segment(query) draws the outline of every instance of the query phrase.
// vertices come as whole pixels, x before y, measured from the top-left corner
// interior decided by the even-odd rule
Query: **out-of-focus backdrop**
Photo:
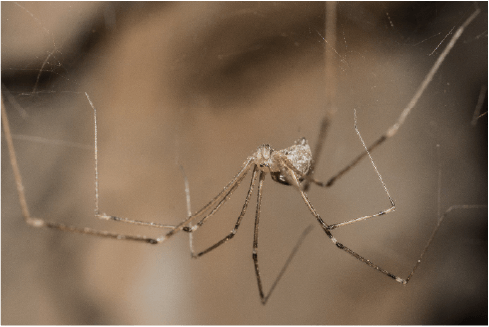
[[[325,52],[333,50],[337,111],[314,176],[325,181],[363,150],[353,128],[353,108],[357,109],[359,127],[366,142],[371,143],[393,124],[457,28],[474,10],[474,3],[338,3],[335,46],[325,42],[325,3],[278,3],[200,3],[2,2],[2,97],[8,112],[31,215],[58,222],[135,234],[160,235],[161,231],[93,219],[94,180],[93,147],[93,113],[83,92],[87,92],[98,110],[101,210],[111,215],[175,224],[187,216],[181,165],[189,179],[193,212],[205,204],[229,182],[244,161],[260,144],[269,143],[276,149],[286,148],[303,135],[314,146],[326,108]],[[309,234],[266,306],[260,304],[251,255],[255,199],[234,239],[197,260],[190,259],[187,234],[181,233],[164,245],[154,246],[32,228],[23,222],[3,133],[2,138],[2,324],[435,324],[468,323],[487,324],[487,210],[458,210],[448,216],[413,280],[404,287],[333,247],[295,190],[266,178],[260,227],[259,258],[266,292],[303,229],[312,223],[315,229]],[[479,3],[482,12],[466,30],[397,135],[372,154],[398,207],[395,213],[339,229],[334,235],[343,243],[391,272],[406,278],[436,223],[438,206],[442,212],[453,204],[487,204],[487,115],[470,124],[481,93],[487,85],[487,3]],[[310,188],[310,200],[327,223],[334,223],[378,212],[390,205],[370,163],[366,160],[329,189]],[[195,246],[202,250],[231,231],[242,205],[248,184],[247,179],[215,218],[195,234]],[[442,185],[438,188],[438,172],[442,172]],[[484,99],[482,113],[488,109]]]

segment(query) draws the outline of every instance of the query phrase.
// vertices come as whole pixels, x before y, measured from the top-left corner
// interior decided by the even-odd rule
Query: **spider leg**
[[[464,209],[464,210],[469,209],[487,209],[487,205],[452,205],[445,211],[443,215],[439,216],[437,223],[425,247],[421,253],[412,270],[405,280],[407,284],[414,274],[422,259],[427,251],[433,240],[441,224],[444,219],[451,211],[455,210]]]
[[[352,250],[341,243],[332,235],[330,225],[327,225],[314,208],[308,198],[304,191],[300,190],[301,195],[304,201],[308,207],[310,211],[316,218],[325,232],[328,237],[336,246],[338,248],[348,253],[360,261],[388,276],[392,278],[398,282],[403,284],[407,284],[408,280],[400,278],[377,265]],[[296,174],[292,174],[293,178],[297,180]]]
[[[172,230],[165,235],[166,236],[158,238],[158,242],[161,242],[184,228],[186,224],[190,223],[194,219],[214,204],[226,192],[230,187],[232,188],[244,178],[250,167],[251,163],[253,159],[253,155],[246,160],[238,174],[225,186],[223,190],[206,205],[193,215],[188,215],[186,219],[176,226],[138,220],[115,216],[108,215],[104,213],[101,214],[99,208],[98,158],[97,117],[97,111],[86,91],[85,94],[94,114],[94,150],[95,172],[95,217],[104,220],[110,220],[127,223],[144,226],[160,228],[168,228]],[[187,195],[187,202],[189,199]]]
[[[40,218],[32,217],[29,212],[24,190],[22,179],[16,156],[9,124],[7,113],[2,98],[1,103],[1,109],[2,123],[9,153],[10,161],[13,171],[19,200],[24,220],[30,226],[38,228],[44,227],[67,232],[78,233],[123,240],[140,241],[153,244],[157,243],[156,239],[145,236],[122,234],[88,228],[74,227],[59,223],[50,222]]]
[[[331,122],[330,116],[332,116],[332,113],[327,113],[323,118],[321,122],[320,129],[317,142],[314,150],[312,153],[312,159],[310,168],[306,175],[309,177],[303,181],[302,186],[303,190],[307,192],[310,186],[310,182],[314,182],[314,178],[312,176],[316,167],[318,163],[326,136],[327,131]]]
[[[230,196],[228,190],[230,187],[234,190],[235,186],[242,180],[250,168],[253,157],[248,158],[240,171],[226,187],[213,199],[205,206],[195,214],[189,217],[179,224],[175,226],[171,226],[152,222],[148,222],[100,214],[98,210],[98,183],[96,183],[96,204],[95,212],[97,217],[106,220],[120,221],[144,226],[160,228],[170,228],[171,230],[162,237],[156,238],[149,237],[142,235],[136,235],[116,233],[102,230],[98,230],[86,227],[77,227],[54,222],[47,221],[43,219],[31,216],[28,208],[21,176],[17,161],[8,119],[5,107],[2,99],[1,103],[2,119],[2,123],[9,153],[11,166],[13,170],[16,183],[18,196],[23,216],[26,223],[33,227],[39,228],[44,227],[58,230],[66,232],[77,233],[122,240],[140,241],[152,244],[159,244],[183,229],[190,221],[194,219],[216,202],[227,191],[226,196]],[[96,114],[95,109],[87,94],[86,95],[94,111],[95,121],[96,123]],[[98,172],[96,168],[96,182],[98,179]],[[95,145],[97,145],[96,132],[95,133]],[[97,163],[97,155],[95,159]]]
[[[266,174],[262,171],[260,174],[257,195],[257,204],[256,209],[254,229],[253,250],[252,255],[260,298],[263,305],[265,305],[279,281],[285,272],[299,248],[302,243],[307,235],[312,229],[312,225],[309,226],[304,230],[296,244],[292,250],[282,268],[270,288],[269,292],[265,295],[262,284],[260,270],[259,272],[258,253],[258,242],[259,220],[261,210],[262,194],[262,189],[264,180]]]
[[[201,209],[194,214],[188,217],[176,226],[171,226],[129,219],[121,217],[104,215],[99,215],[99,217],[108,220],[118,221],[151,227],[168,228],[172,228],[169,232],[163,236],[156,239],[157,243],[161,243],[178,232],[182,230],[187,232],[191,232],[191,228],[187,226],[190,223],[195,219],[200,216],[220,199],[220,202],[214,207],[212,211],[201,220],[200,225],[208,218],[213,215],[234,191],[239,185],[250,169],[253,158],[250,156],[244,164],[242,168],[237,175],[233,178],[231,182],[226,185],[223,190]]]
[[[334,184],[334,182],[358,164],[367,154],[377,148],[388,139],[395,135],[398,131],[400,127],[404,124],[405,120],[415,106],[422,95],[432,80],[441,65],[451,50],[466,28],[476,17],[481,11],[477,4],[475,4],[476,9],[464,22],[456,31],[447,45],[423,80],[408,104],[401,113],[397,121],[381,136],[368,147],[366,152],[364,152],[351,161],[348,165],[332,177],[325,183],[320,182],[308,176],[309,181],[323,187],[328,187]]]
[[[249,202],[251,195],[253,192],[258,170],[255,164],[249,188],[240,214],[238,218],[232,231],[225,237],[213,245],[202,251],[196,254],[194,252],[192,244],[191,246],[191,253],[192,257],[196,258],[201,256],[211,251],[229,240],[234,237],[246,212]],[[237,182],[226,195],[211,212],[195,225],[191,227],[190,233],[192,233],[200,227],[201,227],[206,220],[216,212],[219,208],[229,197],[234,190],[240,184]],[[260,177],[263,173],[261,171]]]
[[[404,285],[406,285],[414,274],[419,265],[432,242],[443,220],[452,210],[461,209],[487,209],[487,205],[455,205],[448,208],[443,215],[439,217],[437,224],[434,229],[423,250],[419,256],[417,261],[407,278],[402,278],[395,275],[375,264],[344,245],[341,243],[332,235],[331,230],[338,227],[369,218],[385,214],[395,209],[394,205],[389,209],[376,215],[362,217],[339,224],[327,225],[317,212],[308,198],[305,192],[299,188],[299,190],[303,199],[310,211],[316,218],[329,238],[339,249],[343,250],[360,261],[377,270],[389,277]],[[298,179],[295,173],[289,168],[289,171],[297,185],[298,183]]]
[[[372,165],[378,177],[378,178],[382,185],[391,205],[389,208],[379,212],[379,213],[372,215],[365,216],[354,219],[337,224],[330,225],[328,229],[331,230],[343,226],[370,218],[379,216],[395,211],[395,203],[390,194],[387,188],[377,167],[374,162],[372,157],[363,139],[357,126],[357,121],[356,110],[354,110],[354,127],[357,134],[362,144],[366,151],[367,156],[368,155]]]
[[[258,288],[260,297],[262,304],[265,304],[271,292],[265,296],[264,293],[259,270],[258,257],[257,251],[258,247],[258,240],[259,218],[261,210],[262,192],[262,188],[265,176],[263,172],[260,173],[258,188],[257,197],[257,201],[255,219],[254,230],[253,249],[252,256],[254,264]]]
[[[404,285],[406,285],[414,274],[422,259],[432,242],[443,220],[452,210],[459,209],[481,209],[488,207],[484,205],[459,205],[451,206],[439,219],[425,247],[421,253],[412,270],[406,279],[402,278],[395,275],[375,264],[339,242],[331,233],[331,228],[322,219],[312,205],[304,192],[300,190],[303,199],[311,212],[316,218],[329,238],[336,246],[338,248],[346,252],[354,257],[358,260],[377,270],[387,276]]]

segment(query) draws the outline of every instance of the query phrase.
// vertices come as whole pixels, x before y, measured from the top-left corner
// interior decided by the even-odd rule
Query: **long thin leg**
[[[236,188],[245,176],[251,167],[252,157],[248,158],[239,172],[225,188],[214,198],[206,205],[195,214],[187,217],[184,221],[175,226],[171,226],[157,223],[134,220],[104,214],[100,214],[98,203],[98,173],[97,164],[98,160],[97,155],[97,140],[96,109],[86,93],[85,93],[90,104],[94,110],[95,128],[95,170],[96,182],[95,213],[96,217],[106,220],[120,221],[144,226],[160,228],[168,228],[172,229],[168,233],[161,237],[155,238],[138,235],[123,234],[83,227],[76,227],[54,222],[50,222],[40,218],[31,217],[28,208],[21,176],[18,166],[7,114],[2,98],[1,106],[2,114],[2,122],[9,152],[10,160],[14,173],[20,205],[24,219],[28,225],[39,228],[45,227],[67,232],[77,233],[124,240],[140,241],[152,244],[158,244],[163,242],[185,228],[192,220],[198,217],[221,198],[224,196],[211,213],[203,218],[206,219],[217,211],[217,210]]]
[[[6,110],[2,98],[1,103],[1,109],[2,123],[9,153],[10,161],[14,174],[18,196],[21,207],[23,218],[27,224],[33,227],[39,228],[43,227],[60,230],[61,231],[85,234],[123,240],[140,241],[153,244],[157,243],[156,239],[144,236],[122,234],[88,228],[75,227],[53,222],[50,222],[43,219],[31,216],[28,208],[20,171],[17,161]]]
[[[309,175],[304,175],[284,159],[284,164],[288,167],[290,171],[300,176],[306,180],[314,183],[319,186],[328,187],[332,185],[339,178],[359,163],[361,159],[368,155],[374,168],[389,199],[391,207],[376,214],[361,217],[336,224],[328,225],[325,229],[331,230],[360,221],[379,216],[395,211],[395,204],[371,156],[370,152],[376,148],[386,140],[396,134],[398,130],[418,101],[433,78],[438,69],[465,29],[480,12],[480,10],[477,6],[473,14],[461,25],[422,82],[418,89],[406,108],[402,112],[396,123],[389,128],[386,133],[377,140],[369,147],[367,147],[357,127],[356,110],[355,113],[355,122],[354,127],[366,151],[361,154],[342,170],[331,178],[325,183],[318,181]]]
[[[254,230],[253,249],[252,256],[254,264],[258,288],[260,297],[262,304],[265,304],[269,297],[270,293],[266,296],[264,294],[263,288],[261,280],[261,276],[259,271],[258,256],[257,252],[258,246],[258,239],[259,219],[261,210],[262,194],[262,188],[265,176],[263,172],[260,173],[258,188],[257,197],[257,203],[256,208]]]
[[[450,212],[454,210],[465,209],[481,209],[486,208],[487,210],[487,205],[452,205],[441,215],[441,203],[442,175],[442,171],[440,165],[440,153],[439,149],[440,145],[438,143],[437,148],[437,153],[439,165],[438,176],[438,185],[437,208],[437,214],[438,220],[436,225],[425,247],[421,253],[415,265],[410,273],[406,279],[406,283],[410,280],[420,263],[424,255],[431,244],[441,224],[444,219]]]
[[[310,211],[316,218],[328,237],[336,246],[338,248],[348,253],[360,261],[377,270],[383,274],[393,279],[402,284],[406,285],[412,277],[432,242],[443,220],[452,210],[459,209],[487,209],[487,206],[483,205],[455,205],[446,210],[444,214],[439,219],[425,247],[421,253],[412,270],[406,279],[402,278],[395,275],[375,264],[339,242],[332,234],[331,231],[333,225],[327,225],[314,208],[307,197],[306,193],[299,189],[302,197],[305,203],[308,207]],[[290,171],[294,180],[298,183],[298,179],[292,171]]]
[[[265,305],[279,281],[285,272],[299,248],[309,232],[312,230],[312,225],[308,226],[302,233],[283,266],[273,283],[267,295],[264,294],[261,278],[261,275],[259,270],[258,257],[258,241],[259,221],[261,210],[262,194],[262,190],[263,184],[266,174],[262,171],[260,174],[257,195],[257,204],[256,209],[254,229],[253,250],[252,254],[259,293],[262,304]]]
[[[239,185],[243,178],[245,177],[251,166],[251,159],[249,159],[240,171],[226,187],[213,199],[206,205],[193,215],[189,216],[182,222],[175,226],[171,226],[172,229],[165,235],[154,240],[157,243],[162,243],[180,231],[192,232],[192,230],[203,224],[203,222],[217,212],[217,211],[221,206],[229,197]],[[166,228],[170,226],[158,224],[151,222],[147,222],[112,216],[103,215],[103,219],[118,221],[151,227]],[[192,226],[191,228],[188,226],[192,221],[198,217],[221,198],[222,198],[209,214],[202,219],[199,225]]]
[[[97,111],[95,107],[89,97],[85,91],[85,95],[89,103],[93,110],[94,116],[94,152],[95,174],[95,204],[94,213],[95,217],[104,220],[111,220],[124,222],[131,223],[137,225],[147,226],[159,228],[173,228],[176,226],[171,226],[164,224],[134,220],[132,220],[115,216],[110,216],[103,213],[101,215],[99,208],[99,189],[98,166],[98,138],[97,115]]]
[[[202,208],[193,215],[188,214],[186,219],[177,225],[173,226],[131,219],[103,214],[100,213],[99,208],[98,168],[98,150],[97,127],[97,122],[96,109],[89,97],[87,93],[85,94],[94,112],[94,122],[95,130],[94,134],[95,150],[94,158],[95,162],[95,216],[100,219],[117,221],[150,227],[163,228],[171,228],[171,230],[165,235],[154,240],[157,243],[161,243],[182,230],[187,232],[191,232],[199,227],[210,217],[214,214],[229,197],[239,185],[244,178],[251,167],[254,157],[247,158],[240,171],[234,177],[224,188],[224,189]],[[200,222],[191,228],[188,225],[195,219],[203,214],[207,210],[213,206],[217,202],[217,204],[208,215],[204,216]],[[192,243],[192,236],[190,236],[190,245],[192,254],[193,254]],[[189,199],[187,194],[187,196],[187,202]]]
[[[90,104],[94,110],[95,128],[95,163],[96,167],[95,172],[96,189],[95,206],[95,213],[96,217],[107,220],[120,221],[133,224],[159,228],[168,228],[172,229],[163,237],[155,238],[138,235],[123,234],[83,227],[76,227],[54,222],[49,222],[39,218],[31,217],[28,208],[21,176],[17,162],[8,120],[5,107],[2,99],[1,105],[2,115],[2,122],[9,152],[11,165],[13,169],[16,182],[18,195],[24,219],[28,225],[39,228],[44,227],[55,229],[67,232],[77,233],[124,240],[140,241],[152,244],[162,243],[170,237],[182,230],[192,220],[200,215],[221,198],[224,193],[226,199],[230,194],[244,177],[249,170],[252,159],[251,157],[245,162],[241,170],[225,188],[213,199],[205,206],[194,215],[188,217],[182,222],[176,226],[163,225],[158,223],[133,220],[104,214],[100,214],[98,203],[98,159],[96,115],[96,109],[86,93],[85,93]],[[222,199],[217,208],[222,205]],[[217,211],[216,207],[213,212]]]
[[[432,242],[441,224],[445,217],[449,215],[453,210],[466,209],[487,209],[487,205],[453,205],[448,208],[444,213],[444,214],[440,216],[436,225],[425,247],[421,253],[412,270],[408,276],[405,280],[405,284],[409,281],[414,274],[424,256]]]
[[[419,100],[448,54],[451,50],[466,28],[476,17],[481,11],[475,3],[476,9],[457,30],[424,79],[418,88],[413,97],[401,113],[397,121],[378,139],[371,144],[368,148],[368,152],[371,152],[378,147],[385,141],[395,135]],[[323,187],[330,187],[338,179],[355,166],[368,154],[364,152],[353,160],[344,168],[332,177],[325,183],[315,181],[316,184]]]
[[[325,141],[326,135],[331,121],[330,117],[334,114],[327,113],[323,118],[321,122],[320,129],[317,142],[314,150],[311,155],[313,155],[310,168],[306,175],[309,177],[305,179],[302,185],[303,190],[307,192],[310,186],[310,183],[316,181],[313,177],[314,171],[318,163],[321,153]]]
[[[244,202],[242,209],[233,229],[228,235],[213,245],[202,251],[196,254],[194,252],[191,246],[191,253],[192,257],[196,258],[201,256],[213,250],[219,246],[223,244],[234,237],[246,212],[249,202],[251,195],[253,192],[258,170],[255,165],[253,172],[249,189]],[[199,227],[204,223],[204,219],[196,225],[192,227],[190,232],[193,233]],[[224,202],[226,198],[225,198],[220,202]],[[206,218],[212,214],[210,214],[204,218]],[[263,173],[261,171],[260,177]],[[212,213],[215,211],[214,209]]]
[[[249,170],[253,158],[251,157],[244,163],[239,173],[225,186],[223,190],[206,205],[193,215],[188,215],[186,219],[176,226],[144,221],[109,215],[100,212],[99,207],[99,193],[98,170],[98,161],[97,114],[96,109],[89,97],[87,93],[85,94],[94,113],[94,146],[95,176],[95,217],[105,220],[110,220],[150,227],[172,229],[165,236],[157,239],[157,242],[160,243],[184,228],[189,223],[204,212],[216,202],[225,194],[224,198],[228,197],[243,178]],[[227,191],[230,187],[232,191]],[[219,208],[220,204],[216,207]]]
[[[218,201],[220,202],[213,209],[212,213],[203,218],[206,219],[217,211],[224,201],[223,200],[228,198],[247,174],[251,167],[252,158],[248,158],[239,173],[235,176],[231,182],[226,185],[222,191],[203,207],[198,211],[192,215],[187,217],[184,221],[175,226],[166,225],[130,219],[122,217],[112,216],[102,214],[96,217],[106,220],[111,220],[151,227],[164,228],[173,228],[164,237],[160,238],[160,242],[173,235],[177,232],[181,230],[189,232],[191,230],[187,225],[211,207]]]
[[[379,171],[373,160],[373,159],[363,139],[357,126],[357,121],[356,110],[354,110],[354,127],[357,134],[367,154],[376,173],[389,200],[391,207],[380,212],[376,214],[361,217],[347,221],[343,222],[344,223],[333,224],[328,227],[329,230],[332,230],[342,226],[348,225],[355,222],[361,221],[366,219],[383,215],[395,211],[395,204]]]
[[[322,219],[314,208],[304,192],[300,190],[301,195],[304,201],[308,207],[310,211],[316,218],[327,235],[328,237],[338,248],[343,250],[362,262],[390,277],[401,283],[406,284],[408,280],[401,279],[403,278],[398,277],[368,260],[337,241],[330,231],[330,226],[325,223],[323,219]],[[293,175],[294,179],[297,179],[295,175]]]

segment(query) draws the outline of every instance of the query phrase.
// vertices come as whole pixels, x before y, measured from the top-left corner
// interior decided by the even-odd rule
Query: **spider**
[[[259,223],[262,195],[262,189],[266,174],[270,173],[272,180],[285,185],[291,185],[297,189],[306,205],[333,244],[362,262],[404,285],[409,282],[435,235],[443,219],[452,208],[442,215],[414,267],[407,278],[401,278],[378,266],[341,243],[333,236],[332,231],[337,228],[374,217],[382,216],[395,210],[395,204],[370,154],[376,148],[388,139],[396,134],[432,79],[434,75],[464,30],[479,13],[481,9],[477,9],[458,29],[421,84],[413,97],[396,122],[378,139],[368,148],[357,127],[356,111],[354,111],[354,127],[365,151],[342,170],[325,183],[318,181],[312,177],[315,161],[307,140],[303,138],[296,141],[294,145],[282,150],[275,150],[268,144],[261,145],[243,164],[240,170],[218,195],[216,196],[202,208],[175,226],[129,219],[105,214],[99,211],[97,125],[96,110],[87,93],[87,98],[94,112],[95,142],[95,217],[104,220],[110,220],[158,228],[171,229],[161,237],[154,238],[138,235],[123,234],[89,228],[74,227],[30,216],[16,157],[6,111],[2,99],[2,121],[16,183],[23,216],[27,224],[34,227],[44,227],[64,231],[117,239],[144,242],[151,244],[159,244],[165,242],[181,230],[190,234],[191,257],[199,257],[213,250],[234,237],[247,210],[249,202],[258,178],[256,207],[252,255],[261,303],[266,303],[306,235],[312,229],[309,227],[305,229],[266,295],[263,289],[258,261],[258,239]],[[322,187],[329,187],[340,177],[354,167],[364,156],[368,156],[390,202],[390,207],[375,214],[365,216],[330,225],[325,222],[314,208],[306,193],[310,182]],[[250,185],[243,206],[232,231],[225,237],[201,252],[194,252],[192,244],[192,234],[217,212],[239,186],[251,170],[252,174]],[[324,135],[330,120],[326,117],[323,121],[320,134]],[[193,226],[192,222],[198,218],[201,219]],[[320,148],[322,141],[321,137],[318,142]]]

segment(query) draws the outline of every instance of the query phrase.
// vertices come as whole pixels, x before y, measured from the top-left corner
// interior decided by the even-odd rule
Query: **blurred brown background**
[[[207,3],[139,3],[2,2],[2,93],[14,134],[93,145],[93,114],[83,92],[87,92],[98,109],[101,210],[112,215],[175,224],[187,215],[181,164],[189,178],[193,211],[204,205],[226,185],[257,146],[269,142],[276,150],[287,147],[304,135],[314,146],[325,109],[325,51],[333,51],[324,43],[325,3]],[[187,235],[182,234],[160,247],[30,228],[23,222],[2,133],[2,324],[457,324],[468,323],[487,324],[487,210],[456,211],[448,217],[410,285],[400,285],[333,247],[294,189],[266,180],[260,228],[259,258],[266,292],[303,229],[311,223],[315,226],[265,307],[260,304],[251,256],[254,200],[235,239],[197,260],[189,258]],[[487,3],[481,3],[482,12],[464,33],[399,133],[372,154],[397,205],[396,213],[340,229],[334,234],[340,241],[389,271],[406,278],[434,227],[437,212],[438,172],[442,169],[441,211],[454,204],[487,204],[487,117],[481,118],[475,127],[470,124],[482,86],[487,84]],[[363,150],[353,129],[353,108],[357,109],[360,131],[369,144],[393,124],[450,38],[434,51],[453,27],[457,28],[474,10],[473,3],[343,3],[338,4],[336,60],[338,110],[315,175],[325,181]],[[135,234],[160,235],[159,231],[93,219],[93,153],[89,150],[52,143],[29,141],[18,137],[14,140],[32,215],[55,221]],[[332,223],[378,212],[389,204],[370,164],[366,160],[329,190],[312,187],[308,196],[326,222]],[[215,219],[197,232],[194,239],[198,250],[215,242],[232,229],[244,199],[248,178]]]

